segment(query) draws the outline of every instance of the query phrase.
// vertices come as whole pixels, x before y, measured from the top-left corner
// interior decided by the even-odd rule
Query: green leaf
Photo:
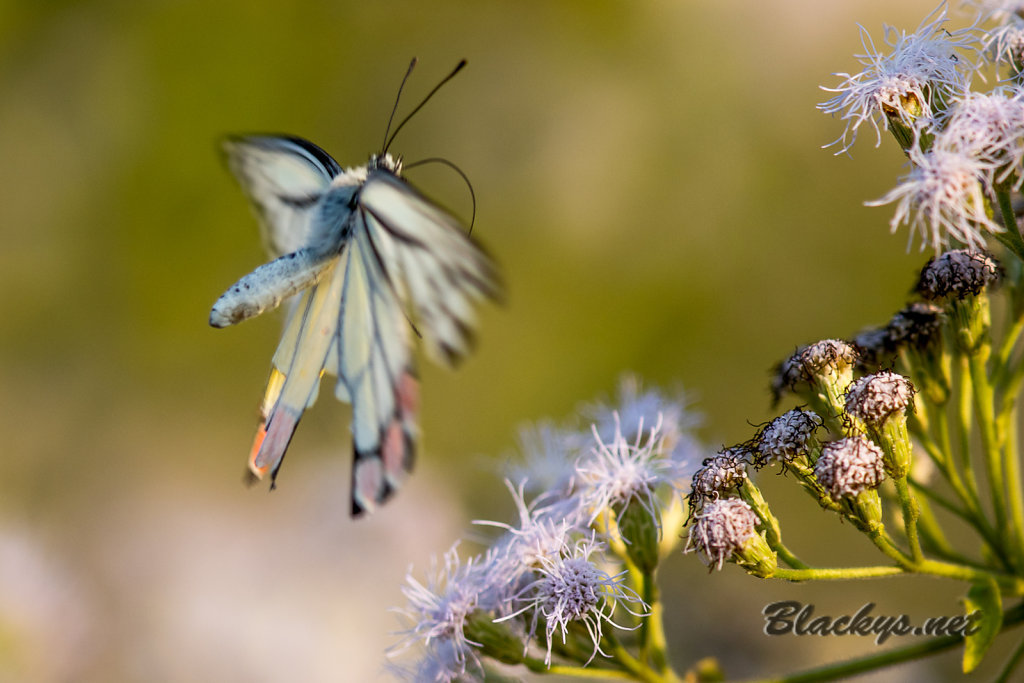
[[[965,633],[965,644],[963,660],[963,673],[970,673],[980,664],[987,650],[1000,631],[1002,624],[1002,608],[1000,591],[994,579],[990,577],[986,580],[974,584],[964,599],[966,614],[969,620]]]

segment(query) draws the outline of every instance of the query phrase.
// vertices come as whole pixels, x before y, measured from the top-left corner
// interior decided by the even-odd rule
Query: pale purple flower
[[[525,490],[534,493],[547,493],[550,497],[558,498],[570,495],[575,488],[576,476],[575,462],[588,445],[587,434],[559,427],[547,420],[519,429],[521,460],[510,462],[507,469],[509,479],[524,485]]]
[[[759,465],[774,463],[788,463],[799,457],[811,458],[813,452],[818,451],[819,445],[816,433],[823,424],[823,420],[815,412],[796,408],[774,419],[761,430],[757,437],[757,461]]]
[[[999,281],[1001,273],[998,263],[985,252],[958,249],[945,252],[931,259],[922,270],[916,288],[917,292],[928,301],[958,300],[977,296],[988,287]]]
[[[882,425],[891,415],[904,413],[912,405],[915,388],[908,378],[891,371],[886,370],[857,379],[849,388],[846,397],[846,410],[848,414],[857,418],[869,425]]]
[[[660,519],[661,500],[657,494],[659,490],[666,487],[673,491],[679,490],[679,465],[661,450],[660,420],[648,431],[646,439],[640,440],[644,430],[639,430],[633,442],[627,441],[620,430],[616,430],[610,440],[603,439],[595,425],[593,432],[596,443],[588,457],[581,458],[577,465],[581,486],[579,495],[585,507],[591,511],[589,523],[616,507],[620,514],[631,501],[637,501],[656,521]]]
[[[430,645],[420,649],[420,656],[410,665],[404,666],[390,665],[386,668],[399,679],[417,683],[450,683],[457,681],[465,680],[467,672],[467,664],[464,657],[460,657],[450,641],[434,641]],[[478,669],[482,680],[482,669],[474,662],[474,666]]]
[[[618,604],[635,616],[644,616],[649,608],[636,593],[623,584],[626,571],[613,576],[600,569],[589,557],[603,547],[592,538],[578,540],[572,547],[567,543],[556,553],[542,557],[534,571],[533,580],[521,590],[516,600],[523,603],[523,607],[502,620],[509,619],[532,611],[530,631],[535,633],[539,622],[543,618],[547,642],[546,665],[550,667],[554,637],[560,631],[563,644],[567,641],[569,628],[576,622],[585,627],[594,645],[590,660],[599,653],[608,656],[600,647],[604,622],[619,628],[626,628],[614,623],[611,618]],[[633,612],[627,603],[639,605],[643,612]]]
[[[403,639],[392,651],[400,651],[419,640],[427,647],[440,648],[444,651],[447,670],[460,674],[465,671],[467,660],[474,663],[477,659],[471,647],[479,645],[467,639],[464,630],[468,616],[479,607],[479,598],[488,588],[488,571],[480,571],[476,558],[461,562],[455,545],[445,554],[443,565],[433,562],[424,584],[414,578],[410,569],[402,590],[408,602],[407,607],[400,610],[414,625],[404,633]]]
[[[842,392],[852,379],[854,366],[857,360],[857,351],[854,346],[842,340],[826,339],[799,348],[791,355],[776,366],[772,380],[772,393],[776,404],[787,390],[797,393],[809,390],[836,393]]]
[[[886,330],[892,343],[897,349],[907,347],[923,350],[941,342],[941,329],[943,317],[942,308],[931,303],[925,302],[913,302],[894,314],[887,326]]]
[[[985,179],[990,177],[997,165],[968,152],[947,149],[937,146],[925,153],[915,146],[907,150],[914,169],[900,181],[899,185],[879,200],[865,203],[869,206],[879,206],[895,202],[896,209],[889,226],[893,232],[903,223],[909,226],[908,250],[917,234],[921,235],[921,251],[928,245],[938,252],[954,242],[978,249],[985,246],[985,232],[1003,232],[1003,227],[989,218],[986,207]]]
[[[914,128],[918,121],[927,121],[935,112],[936,98],[965,89],[965,71],[971,67],[970,60],[959,58],[956,51],[974,51],[970,28],[949,32],[943,27],[948,18],[944,3],[930,14],[914,33],[908,34],[889,25],[884,26],[884,41],[891,49],[890,54],[882,54],[875,46],[868,32],[861,26],[862,44],[866,53],[855,56],[864,69],[856,74],[841,73],[833,74],[843,79],[835,88],[821,88],[836,95],[817,106],[822,112],[839,115],[846,125],[841,136],[828,146],[842,144],[838,154],[847,151],[855,141],[859,127],[866,122],[874,127],[877,139],[876,146],[880,145],[882,130],[888,129],[890,116],[909,128]]]
[[[612,440],[617,429],[630,441],[639,435],[645,435],[660,421],[660,435],[671,449],[684,434],[700,425],[702,417],[698,414],[687,409],[691,399],[681,390],[674,399],[655,389],[643,389],[641,380],[636,375],[626,374],[620,381],[618,398],[613,405],[595,404],[585,407],[582,412],[589,419],[593,421],[601,438],[607,441]]]
[[[506,485],[512,494],[519,519],[515,526],[501,522],[475,519],[473,524],[502,528],[506,532],[493,544],[488,556],[490,560],[490,571],[496,585],[514,588],[519,578],[537,566],[541,559],[558,553],[570,537],[583,531],[587,526],[583,508],[575,497],[560,500],[551,506],[541,507],[526,503],[523,484],[516,488],[506,479]]]

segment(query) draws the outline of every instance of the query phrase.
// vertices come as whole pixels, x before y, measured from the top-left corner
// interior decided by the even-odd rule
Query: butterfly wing
[[[296,251],[307,245],[312,229],[311,225],[316,205],[331,184],[332,179],[342,173],[341,167],[331,156],[312,142],[293,136],[232,136],[224,140],[222,147],[227,164],[253,206],[259,220],[263,242],[271,256],[276,258]]]
[[[306,293],[292,312],[285,331],[274,357],[271,376],[261,407],[261,420],[250,456],[249,469],[258,479],[269,473],[275,478],[293,434],[304,411],[315,402],[321,377],[332,353],[332,346],[337,340],[342,291],[346,278],[346,261],[344,254],[336,258],[322,281]]]
[[[412,315],[432,359],[453,366],[470,350],[475,322],[473,302],[486,298],[495,299],[501,297],[501,286],[497,271],[489,256],[469,237],[455,218],[432,202],[398,176],[380,168],[370,174],[360,194],[357,210],[372,247],[372,252],[385,276]]]
[[[418,387],[411,354],[407,310],[416,317],[418,329],[433,356],[451,364],[468,350],[474,321],[471,300],[497,296],[500,289],[495,268],[487,256],[463,232],[456,220],[386,169],[371,172],[358,197],[350,246],[343,258],[347,264],[338,341],[338,398],[352,400],[354,449],[352,515],[368,512],[391,496],[413,466],[417,431]]]
[[[352,514],[356,516],[371,511],[395,492],[413,465],[415,449],[418,384],[415,376],[407,321],[400,305],[372,253],[372,248],[366,230],[356,229],[344,259],[346,263],[337,341],[339,382],[335,393],[340,400],[349,400],[353,408],[352,426],[353,440]]]

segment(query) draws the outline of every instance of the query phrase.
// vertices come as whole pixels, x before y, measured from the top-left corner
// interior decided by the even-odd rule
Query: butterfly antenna
[[[406,73],[402,80],[396,96],[392,111],[389,117],[388,123],[385,132],[383,144],[385,152],[388,145],[388,136],[400,99],[402,92],[407,81],[418,61],[416,57],[413,57],[410,63]]]
[[[382,155],[386,153],[394,139],[402,128],[431,98],[442,86],[450,80],[467,64],[467,60],[462,59],[456,66],[450,74],[440,81],[412,111],[402,119],[389,138],[385,136],[385,143],[381,152]],[[394,107],[397,107],[397,99]],[[409,70],[411,73],[412,64]],[[413,65],[415,64],[415,60],[413,60]],[[407,72],[406,78],[409,76]],[[403,86],[405,81],[403,78]]]
[[[475,224],[476,202],[475,193],[472,185],[467,175],[455,164],[449,160],[444,158],[435,157],[421,160],[405,165],[405,169],[410,169],[420,165],[431,163],[440,163],[445,165],[454,170],[465,182],[469,191],[471,197],[472,207],[471,220],[468,232],[470,235]]]

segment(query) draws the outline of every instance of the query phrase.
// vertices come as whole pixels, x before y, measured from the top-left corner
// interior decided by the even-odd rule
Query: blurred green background
[[[421,569],[480,518],[508,519],[511,507],[497,472],[512,450],[519,424],[572,415],[581,403],[612,394],[623,371],[638,372],[650,385],[687,388],[707,417],[702,434],[711,447],[747,439],[754,424],[772,417],[767,386],[770,366],[801,344],[883,322],[902,304],[924,255],[905,253],[906,234],[888,235],[889,210],[861,206],[885,193],[903,169],[899,150],[864,136],[850,160],[819,148],[840,134],[840,124],[814,110],[835,71],[855,70],[859,21],[879,40],[883,21],[912,30],[933,7],[931,0],[898,3],[781,1],[513,2],[14,1],[0,4],[0,452],[0,681],[332,681],[383,677],[383,651],[402,624],[386,608],[403,603],[398,588],[410,562]],[[348,519],[349,410],[326,395],[303,421],[274,494],[239,483],[281,322],[275,315],[220,332],[207,327],[209,306],[226,287],[264,260],[254,219],[215,151],[218,137],[231,132],[282,131],[310,137],[346,165],[360,165],[378,148],[399,81],[412,55],[421,58],[402,101],[407,110],[464,56],[470,66],[404,129],[392,149],[410,160],[444,155],[469,174],[479,202],[475,234],[500,261],[509,291],[507,306],[483,309],[477,353],[456,372],[422,367],[424,449],[418,471],[395,501],[369,520]],[[821,614],[850,614],[870,599],[882,614],[959,614],[958,586],[909,580],[809,588],[755,580],[730,567],[709,577],[694,556],[679,556],[664,569],[670,634],[679,669],[706,655],[720,656],[737,677],[791,671],[877,648],[867,639],[768,638],[762,635],[761,606],[777,599],[815,600]],[[810,505],[789,481],[767,481],[791,546],[819,563],[874,562],[866,542]],[[458,177],[439,165],[411,171],[411,181],[465,217],[469,196]],[[955,653],[913,673],[957,670]]]

